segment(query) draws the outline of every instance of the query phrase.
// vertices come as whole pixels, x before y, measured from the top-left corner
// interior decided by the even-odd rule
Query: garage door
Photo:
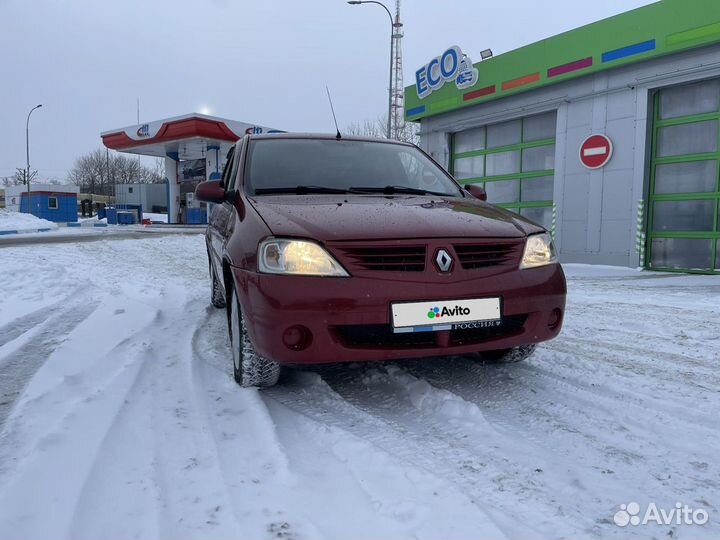
[[[463,184],[474,183],[484,186],[488,194],[488,201],[519,213],[549,229],[552,218],[556,124],[556,112],[548,113],[485,126],[455,133],[453,137],[453,151],[452,170],[455,177]]]
[[[655,94],[654,123],[649,208],[647,265],[652,269],[716,272],[720,269],[719,243],[720,239],[719,205],[720,199],[720,149],[718,145],[720,134],[720,79],[663,89]]]

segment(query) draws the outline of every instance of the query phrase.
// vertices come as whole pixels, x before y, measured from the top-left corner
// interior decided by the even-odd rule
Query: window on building
[[[133,187],[129,187],[128,189],[128,193],[132,194],[133,192]]]
[[[452,169],[454,176],[462,183],[480,184],[485,187],[490,202],[517,212],[550,228],[552,218],[556,125],[556,111],[496,124],[471,129],[454,134]]]
[[[58,209],[59,207],[58,201],[58,197],[54,196],[50,196],[49,198],[48,196],[48,208],[51,209]]]

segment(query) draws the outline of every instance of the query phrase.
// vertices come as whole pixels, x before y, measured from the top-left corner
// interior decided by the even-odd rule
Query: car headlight
[[[258,267],[260,272],[266,273],[316,276],[349,277],[349,275],[345,270],[329,253],[316,243],[308,241],[285,239],[269,239],[260,243],[258,251]]]
[[[522,269],[538,267],[548,265],[557,262],[557,255],[551,238],[548,233],[530,235],[527,239],[520,267]]]

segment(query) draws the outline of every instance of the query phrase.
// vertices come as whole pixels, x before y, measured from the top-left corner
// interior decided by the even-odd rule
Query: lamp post
[[[31,199],[30,176],[30,169],[29,146],[29,123],[30,117],[33,111],[43,106],[39,104],[30,110],[27,117],[26,126],[26,162],[27,166],[26,173],[27,190],[28,202],[28,213],[32,215]]]
[[[388,98],[387,134],[386,135],[389,140],[391,137],[391,124],[392,102],[392,86],[393,64],[393,45],[394,23],[392,15],[388,8],[381,2],[374,0],[348,0],[348,4],[352,5],[369,4],[376,4],[382,7],[387,13],[390,19],[391,26],[390,41],[390,62],[389,75]]]

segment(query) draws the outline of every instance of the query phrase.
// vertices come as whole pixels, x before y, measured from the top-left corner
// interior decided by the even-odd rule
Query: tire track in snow
[[[155,344],[160,356],[151,364],[151,386],[149,392],[151,400],[149,419],[154,436],[153,450],[154,478],[159,490],[160,508],[158,518],[161,538],[212,538],[223,539],[237,536],[242,524],[234,512],[231,493],[212,439],[212,430],[195,394],[195,373],[193,347],[193,338],[206,310],[195,292],[171,309],[165,310],[165,317],[153,333],[163,337]]]
[[[192,330],[197,308],[188,303],[159,310],[153,320],[134,336],[132,341],[139,349],[136,360],[137,368],[115,412],[108,416],[103,436],[92,454],[83,483],[79,489],[68,536],[72,538],[163,537],[180,538],[226,538],[238,535],[237,517],[228,513],[231,506],[224,477],[217,467],[217,457],[207,443],[209,430],[204,417],[193,404],[192,371],[191,337],[188,333],[188,322]],[[108,536],[106,527],[109,521],[113,523],[113,534]]]
[[[692,375],[701,380],[708,380],[711,386],[720,379],[716,370],[712,363],[720,359],[720,347],[706,347],[705,356],[691,355],[704,344],[698,343],[694,352],[689,345],[676,351],[662,350],[654,340],[645,340],[629,332],[628,336],[620,339],[616,336],[601,338],[596,335],[591,339],[570,335],[559,338],[545,345],[547,349],[562,351],[582,357],[585,352],[591,352],[593,361],[604,354],[605,363],[612,362],[616,368],[647,376],[652,375],[660,380],[675,382],[675,374]],[[587,334],[591,333],[592,329],[586,329]],[[693,380],[688,383],[695,384]],[[618,343],[622,339],[622,344]]]
[[[449,463],[474,461],[482,463],[482,469],[477,473],[496,486],[492,493],[484,495],[485,500],[498,511],[511,516],[516,511],[515,504],[534,504],[536,514],[525,513],[524,518],[534,523],[544,536],[557,534],[559,521],[573,523],[576,528],[565,533],[572,535],[600,534],[600,522],[612,503],[602,504],[589,487],[605,481],[601,472],[595,469],[582,467],[568,467],[565,460],[557,458],[554,451],[540,452],[523,436],[497,430],[476,405],[449,391],[436,388],[423,379],[414,377],[395,364],[369,370],[364,377],[342,377],[326,381],[337,392],[363,411],[388,421],[398,429],[409,431],[425,440],[449,445],[447,449],[438,451]],[[572,506],[557,495],[569,491],[574,493]],[[620,491],[626,493],[629,486],[624,485]],[[510,500],[504,492],[513,493]],[[434,359],[440,363],[446,359]]]
[[[668,377],[669,373],[678,375],[678,371],[660,370],[654,367],[638,366],[627,367],[629,355],[632,364],[631,350],[620,347],[608,347],[606,351],[599,347],[584,347],[581,352],[571,345],[565,345],[562,340],[557,343],[551,343],[545,346],[547,350],[583,364],[594,363],[606,372],[597,375],[594,383],[588,383],[577,377],[577,371],[572,370],[551,361],[545,362],[542,369],[537,371],[537,376],[555,379],[555,384],[581,390],[602,402],[610,409],[617,410],[616,403],[621,400],[626,406],[641,410],[645,416],[652,416],[661,424],[666,425],[679,422],[693,424],[695,429],[714,435],[717,430],[716,410],[703,410],[704,401],[701,396],[713,391],[686,378],[682,383],[692,388],[678,387],[678,377]],[[674,401],[660,398],[657,393],[659,383],[665,393],[664,398],[674,394]],[[644,379],[653,379],[653,387],[649,393],[645,391]],[[536,364],[528,364],[520,369],[530,369]],[[587,365],[582,373],[588,374],[591,370]],[[614,367],[626,373],[620,377]],[[611,379],[613,388],[604,382]],[[657,380],[662,378],[668,383],[666,385]],[[693,395],[691,403],[686,403],[690,395]]]
[[[25,320],[23,324],[14,327],[19,334],[4,343],[0,348],[0,433],[2,431],[5,421],[14,403],[34,374],[45,362],[65,339],[67,335],[76,328],[94,312],[98,305],[97,300],[75,306],[54,315],[48,315],[46,319],[33,327],[24,325],[41,319],[38,315]],[[28,341],[14,350],[10,346],[21,335],[28,335]]]
[[[587,385],[593,396],[585,399],[582,406],[571,406],[586,389],[572,385],[572,376],[548,375],[544,370],[555,368],[554,357],[539,348],[535,360],[526,365],[508,366],[484,366],[458,358],[460,369],[446,369],[431,360],[403,365],[404,369],[440,388],[446,389],[481,407],[489,421],[531,438],[541,448],[554,454],[559,453],[570,463],[591,465],[594,470],[603,474],[598,481],[613,479],[603,495],[610,505],[636,492],[638,498],[654,494],[657,500],[674,500],[682,493],[686,500],[703,490],[717,492],[720,487],[710,471],[718,448],[711,433],[707,434],[708,447],[693,441],[686,442],[684,422],[673,423],[652,407],[630,396],[627,406],[621,395],[604,397],[601,390]],[[622,478],[634,478],[637,467],[648,467],[651,462],[653,473],[640,485],[627,485]],[[504,384],[511,385],[508,393],[496,387]],[[485,375],[476,380],[477,371],[484,371]],[[614,491],[616,499],[607,496]],[[559,448],[551,447],[559,441]],[[488,378],[499,382],[488,383]],[[594,402],[606,404],[599,407]]]
[[[542,379],[528,380],[522,365],[483,365],[480,361],[453,356],[445,365],[436,365],[436,361],[428,360],[403,365],[403,369],[418,378],[426,380],[435,387],[448,391],[480,407],[494,425],[501,424],[504,430],[515,435],[532,439],[549,454],[560,452],[571,452],[572,446],[565,445],[559,450],[547,445],[556,441],[548,439],[547,428],[550,426],[568,436],[580,436],[593,448],[603,449],[598,459],[606,459],[610,456],[621,456],[625,462],[636,463],[642,456],[616,447],[614,438],[606,435],[600,430],[592,429],[588,431],[584,427],[597,427],[595,420],[587,411],[601,412],[603,416],[612,418],[616,413],[612,408],[600,406],[591,399],[577,392],[566,392],[565,400],[553,385],[542,384]],[[528,427],[539,429],[534,439]],[[525,418],[530,419],[531,424],[522,426]],[[514,416],[508,414],[510,410],[514,410]]]
[[[43,419],[46,427],[33,426],[30,430],[36,433],[36,437],[23,452],[21,458],[8,462],[11,468],[0,471],[0,478],[6,491],[0,490],[0,506],[8,516],[13,516],[14,523],[6,522],[7,530],[0,528],[0,537],[21,537],[26,538],[57,537],[60,530],[69,533],[78,499],[82,496],[82,487],[112,422],[123,405],[124,399],[135,383],[141,364],[138,360],[137,348],[126,340],[112,349],[110,360],[117,360],[113,370],[104,377],[90,376],[86,373],[65,377],[61,384],[53,389],[51,395],[41,395],[36,401],[54,402],[60,405],[53,415]],[[29,508],[41,508],[53,511],[41,519],[32,518]],[[18,416],[16,430],[22,432],[33,420]],[[22,443],[22,435],[6,431],[3,438],[11,437]],[[21,488],[26,485],[34,487],[31,491]]]
[[[273,399],[265,399],[275,423],[279,438],[287,448],[292,449],[288,454],[291,468],[302,480],[294,489],[299,499],[304,501],[301,511],[310,514],[315,524],[324,533],[314,538],[345,538],[350,530],[355,538],[421,538],[430,539],[503,538],[503,534],[489,518],[486,512],[450,482],[415,465],[349,432],[293,410]]]
[[[38,309],[11,321],[0,327],[0,348],[47,321],[53,315],[53,311],[57,306],[66,304],[71,295],[62,300],[48,306]]]
[[[709,360],[720,359],[720,336],[716,330],[718,314],[708,313],[706,318],[694,322],[684,321],[683,326],[675,328],[673,334],[649,333],[650,328],[662,328],[662,324],[653,314],[643,318],[641,323],[628,324],[621,327],[617,326],[617,317],[609,317],[597,311],[611,311],[609,305],[607,309],[595,308],[580,315],[576,314],[570,321],[571,326],[566,329],[559,338],[550,343],[573,343],[620,350],[634,354],[635,361],[652,367],[659,360],[672,369],[683,366],[707,376],[717,376],[717,371]],[[584,320],[592,316],[592,321]],[[657,375],[663,375],[662,371],[658,371]],[[653,352],[657,355],[647,355]]]
[[[137,446],[128,446],[128,440],[145,441],[154,434],[148,420],[149,401],[147,392],[149,384],[147,377],[150,363],[155,360],[151,344],[143,342],[134,361],[134,372],[121,397],[116,412],[108,418],[108,425],[87,467],[87,472],[79,489],[67,535],[68,538],[85,539],[105,538],[107,534],[102,516],[115,514],[118,518],[112,536],[119,538],[145,537],[152,538],[161,538],[159,523],[155,517],[158,513],[159,490],[153,478],[154,461],[141,452]],[[147,519],[148,508],[154,514],[151,519]]]
[[[438,478],[449,483],[467,495],[473,503],[490,517],[495,526],[507,537],[540,538],[543,523],[550,527],[557,508],[540,503],[543,509],[527,508],[527,519],[521,524],[515,518],[514,513],[507,513],[492,504],[495,489],[505,490],[504,481],[513,482],[510,478],[500,478],[493,486],[488,483],[487,472],[488,464],[479,459],[476,455],[454,445],[452,441],[442,438],[427,437],[425,433],[403,424],[396,420],[359,407],[336,392],[317,373],[292,373],[282,386],[268,389],[261,394],[276,401],[289,409],[316,421],[344,431],[370,443],[377,448],[422,471],[426,476]],[[458,467],[453,467],[450,462],[458,462]]]
[[[323,538],[310,519],[302,512],[297,512],[297,496],[289,497],[289,492],[298,486],[299,481],[289,469],[288,456],[278,437],[275,425],[257,389],[240,389],[232,379],[231,364],[232,360],[224,310],[207,307],[203,321],[196,329],[192,337],[193,363],[193,395],[198,410],[208,425],[210,442],[218,461],[218,465],[231,498],[232,509],[240,526],[240,535],[245,538],[258,538],[272,536],[288,538]]]
[[[593,426],[593,419],[586,412],[592,410],[611,417],[614,411],[596,405],[589,399],[581,399],[582,406],[577,406],[578,397],[576,391],[570,394],[576,402],[574,406],[569,406],[554,387],[542,384],[542,380],[526,380],[528,374],[522,370],[522,365],[485,365],[481,361],[462,357],[452,357],[445,363],[439,363],[433,359],[403,364],[402,369],[440,389],[446,390],[481,408],[488,421],[506,431],[524,437],[551,452],[561,452],[571,450],[567,446],[561,449],[550,447],[547,435],[547,424],[552,424],[552,428],[570,434],[585,437],[599,448],[594,430],[591,434],[582,430],[582,426]],[[537,427],[539,433],[535,435],[528,427]],[[633,455],[632,460],[640,457]]]

